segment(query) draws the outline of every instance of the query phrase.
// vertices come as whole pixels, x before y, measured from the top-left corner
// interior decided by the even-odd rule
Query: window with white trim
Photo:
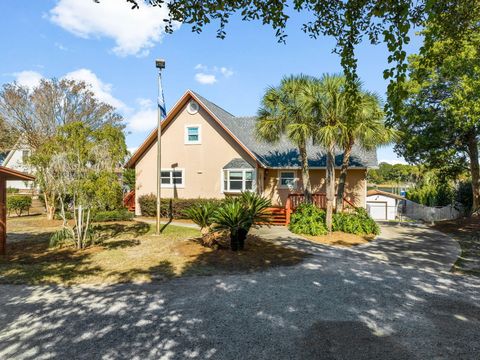
[[[279,177],[279,187],[282,188],[286,188],[291,189],[296,187],[296,184],[297,180],[295,171],[281,171]]]
[[[200,144],[201,142],[201,126],[199,125],[186,125],[185,128],[185,144]]]
[[[226,192],[234,192],[251,191],[255,189],[255,174],[254,170],[238,169],[229,169],[223,171],[223,182],[224,180],[223,191]]]
[[[184,185],[184,170],[182,169],[162,169],[161,172],[161,186],[166,188],[179,187],[183,187]]]

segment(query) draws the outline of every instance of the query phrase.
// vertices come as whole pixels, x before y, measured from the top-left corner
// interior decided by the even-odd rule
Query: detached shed
[[[368,191],[366,201],[367,210],[371,217],[375,220],[395,220],[398,214],[399,208],[402,204],[401,203],[405,198],[399,195],[398,195],[375,189]]]
[[[7,181],[32,181],[36,179],[32,176],[6,167],[0,166],[0,255],[5,255],[6,251],[6,232],[7,210],[6,206],[7,200]]]

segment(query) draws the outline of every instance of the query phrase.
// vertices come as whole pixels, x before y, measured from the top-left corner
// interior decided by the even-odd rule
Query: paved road
[[[452,240],[426,228],[382,225],[383,234],[379,241],[353,250],[331,248],[305,242],[284,231],[272,236],[287,244],[307,249],[314,254],[301,265],[252,274],[179,279],[162,284],[124,285],[106,287],[0,286],[0,359],[41,359],[45,358],[80,359],[392,359],[478,359],[480,352],[480,279],[452,275],[446,271],[457,248]],[[431,244],[436,246],[429,255]]]

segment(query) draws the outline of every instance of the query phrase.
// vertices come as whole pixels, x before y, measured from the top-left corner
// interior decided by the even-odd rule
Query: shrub
[[[175,199],[161,198],[161,216],[166,218],[171,217],[175,219],[186,219],[189,217],[185,214],[185,210],[196,204],[202,204],[211,203],[219,207],[223,201],[219,199],[204,199],[200,198],[194,199]],[[147,194],[139,197],[139,203],[141,212],[143,216],[156,216],[156,194]]]
[[[14,196],[9,196],[7,199],[7,210],[9,214],[12,210],[13,211],[19,216],[23,215],[22,214],[22,213],[27,212],[27,214],[29,210],[32,205],[32,199],[30,196],[24,195],[12,195]]]
[[[325,211],[319,208],[312,204],[301,204],[291,216],[289,228],[293,233],[317,236],[320,235],[324,235],[328,233],[325,223]]]
[[[231,250],[236,251],[243,248],[241,243],[240,245],[241,236],[241,230],[247,228],[248,224],[250,223],[251,219],[248,209],[244,206],[239,198],[232,198],[222,204],[215,212],[213,218],[214,225],[213,226],[213,230],[218,231],[228,231],[230,234],[230,242]]]
[[[99,222],[120,221],[129,221],[133,219],[134,215],[133,213],[123,209],[121,210],[101,211],[97,212],[93,215],[92,220],[94,222]]]
[[[361,208],[357,208],[354,213],[338,213],[334,214],[333,219],[333,231],[340,231],[357,235],[378,235],[380,231],[378,224],[370,217],[365,209]]]

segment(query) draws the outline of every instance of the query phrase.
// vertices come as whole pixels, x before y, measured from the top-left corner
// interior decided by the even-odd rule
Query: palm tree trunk
[[[326,223],[327,229],[330,233],[332,230],[332,226],[333,208],[335,197],[335,162],[334,147],[330,146],[327,151],[326,182]]]
[[[302,168],[302,179],[304,192],[305,202],[308,203],[312,203],[312,194],[310,178],[308,162],[308,158],[306,146],[307,145],[303,144],[299,148],[301,164]]]
[[[346,181],[349,162],[353,145],[353,139],[351,139],[348,144],[346,148],[344,149],[342,166],[340,171],[338,187],[337,191],[336,204],[336,212],[340,212],[343,211],[343,197],[344,199]]]

